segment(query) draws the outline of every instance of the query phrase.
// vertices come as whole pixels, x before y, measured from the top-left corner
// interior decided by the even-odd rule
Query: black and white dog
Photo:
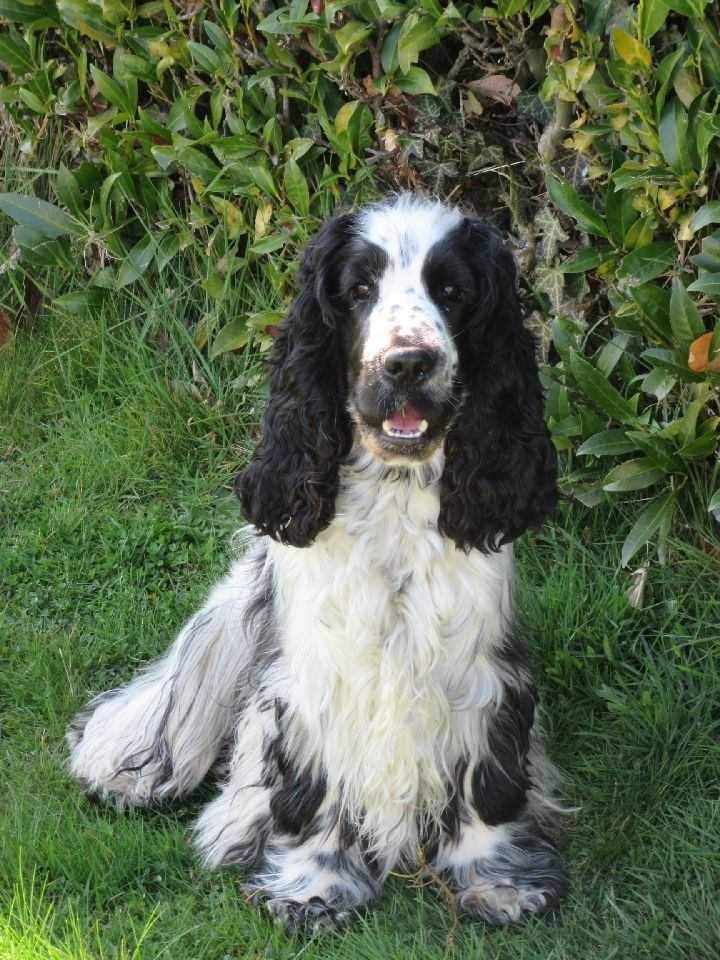
[[[207,866],[239,865],[272,914],[293,929],[341,925],[378,894],[395,865],[417,863],[418,851],[456,889],[459,909],[495,924],[511,923],[555,905],[565,888],[564,870],[546,830],[556,810],[553,770],[545,758],[535,716],[537,697],[513,611],[513,539],[549,514],[556,504],[556,457],[546,428],[532,336],[522,326],[512,258],[491,229],[450,207],[406,196],[331,219],[308,246],[300,269],[298,293],[274,345],[270,390],[261,439],[237,487],[250,523],[246,552],[182,631],[168,653],[125,687],[100,695],[74,720],[68,735],[72,772],[88,791],[127,807],[173,800],[191,793],[223,755],[227,763],[219,795],[203,809],[195,829],[196,846]]]

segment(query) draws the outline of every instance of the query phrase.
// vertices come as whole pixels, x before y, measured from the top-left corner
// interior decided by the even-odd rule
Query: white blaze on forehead
[[[431,248],[462,221],[462,213],[437,201],[427,201],[405,194],[389,202],[367,207],[361,212],[359,220],[359,235],[384,250],[388,255],[391,265],[397,268],[406,265],[417,259],[423,261]]]
[[[424,201],[409,195],[403,195],[391,202],[367,208],[360,214],[358,232],[360,237],[382,249],[387,254],[388,263],[378,281],[378,299],[370,314],[368,329],[363,351],[363,360],[370,361],[380,357],[398,340],[439,350],[453,366],[457,355],[442,314],[429,295],[423,283],[422,272],[429,250],[462,222],[462,213],[438,202]]]

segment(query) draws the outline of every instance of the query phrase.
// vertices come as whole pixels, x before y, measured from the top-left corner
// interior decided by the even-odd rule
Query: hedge
[[[204,298],[222,301],[239,275],[254,271],[272,288],[271,306],[220,329],[199,319],[195,343],[213,356],[254,345],[263,348],[289,294],[298,247],[337,204],[358,202],[397,187],[419,188],[464,203],[498,224],[513,239],[524,274],[530,322],[541,335],[547,367],[548,419],[557,447],[565,453],[564,491],[589,507],[610,499],[629,502],[638,514],[622,551],[625,565],[652,539],[664,555],[672,529],[711,541],[713,511],[720,513],[720,327],[715,306],[720,296],[720,199],[718,189],[720,126],[720,13],[709,0],[564,0],[501,0],[485,5],[435,0],[296,0],[292,3],[100,0],[0,0],[0,103],[5,145],[19,189],[0,195],[0,209],[16,224],[5,245],[5,303],[25,287],[12,278],[29,274],[42,291],[45,271],[65,271],[70,286],[48,304],[50,310],[82,311],[171,269],[189,255]]]

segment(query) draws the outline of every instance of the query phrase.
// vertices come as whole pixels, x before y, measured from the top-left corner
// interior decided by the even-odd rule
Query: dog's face
[[[261,531],[291,546],[307,546],[333,520],[342,464],[357,441],[384,463],[411,468],[443,445],[444,467],[440,483],[438,529],[462,548],[493,550],[542,520],[556,505],[556,457],[543,418],[543,403],[532,337],[523,327],[512,258],[492,229],[448,206],[405,196],[327,222],[307,247],[298,276],[298,294],[279,333],[272,355],[270,393],[260,441],[237,486],[246,516]]]
[[[476,300],[472,271],[459,250],[459,231],[463,218],[455,210],[431,206],[408,208],[401,219],[382,208],[372,208],[357,217],[354,236],[346,243],[339,262],[335,307],[344,318],[340,323],[348,365],[348,408],[361,442],[376,457],[392,464],[424,459],[441,444],[460,402],[462,386],[458,368],[458,348],[455,340],[468,307]]]

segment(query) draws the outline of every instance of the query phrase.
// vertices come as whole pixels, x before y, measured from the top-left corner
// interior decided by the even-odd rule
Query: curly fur
[[[467,219],[461,227],[460,248],[482,284],[477,306],[458,333],[460,376],[465,392],[461,410],[445,441],[446,463],[441,486],[440,529],[460,547],[496,550],[528,529],[539,526],[557,505],[557,457],[544,420],[542,393],[538,375],[533,337],[524,327],[516,289],[515,267],[511,254],[502,247],[496,234],[475,219]]]
[[[291,546],[306,547],[332,521],[338,488],[339,465],[352,446],[352,433],[346,405],[347,380],[338,321],[330,302],[329,278],[339,248],[347,241],[352,219],[343,215],[329,222],[308,246],[298,276],[298,294],[279,333],[271,359],[270,394],[263,421],[262,435],[249,464],[235,485],[246,517],[259,531]]]

